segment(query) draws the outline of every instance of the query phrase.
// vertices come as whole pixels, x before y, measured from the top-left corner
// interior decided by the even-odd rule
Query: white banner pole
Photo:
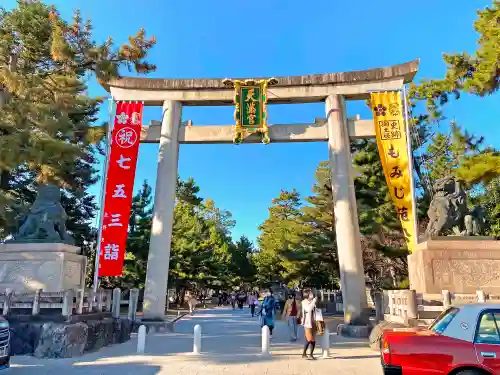
[[[109,120],[106,139],[106,144],[105,159],[101,184],[100,205],[100,212],[98,228],[98,236],[96,245],[95,258],[94,268],[93,289],[95,293],[98,289],[99,279],[99,271],[101,251],[102,231],[102,227],[104,216],[104,204],[105,194],[107,182],[107,174],[109,166],[109,160],[111,149],[111,144],[112,140],[111,138],[112,132],[114,125],[114,119],[113,112],[114,102],[113,97],[109,99]]]
[[[409,165],[410,173],[410,179],[412,195],[412,207],[414,222],[414,234],[415,232],[414,244],[417,245],[419,236],[418,229],[417,207],[416,202],[416,190],[415,186],[414,175],[412,147],[412,143],[411,130],[408,118],[408,107],[407,100],[406,87],[407,86],[403,85],[402,94],[403,92],[403,102],[405,119],[405,123],[407,142],[408,161]]]

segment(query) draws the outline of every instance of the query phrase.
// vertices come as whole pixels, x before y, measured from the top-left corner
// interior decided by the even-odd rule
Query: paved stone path
[[[289,343],[286,323],[278,321],[271,345],[272,356],[264,357],[260,355],[261,342],[259,322],[257,318],[251,318],[247,309],[234,311],[225,308],[197,311],[193,317],[187,317],[177,323],[176,333],[164,334],[152,334],[147,336],[145,355],[136,355],[137,337],[124,344],[112,346],[74,359],[42,360],[31,357],[13,357],[10,369],[2,372],[6,374],[27,375],[99,375],[164,375],[169,374],[192,375],[233,375],[261,374],[276,375],[336,374],[363,375],[381,375],[379,355],[368,348],[365,340],[345,339],[332,334],[330,339],[332,359],[305,360],[301,358],[301,350],[302,342]],[[202,356],[192,356],[193,336],[193,329],[196,324],[200,324],[202,328]],[[316,355],[321,356],[321,349],[318,344]]]

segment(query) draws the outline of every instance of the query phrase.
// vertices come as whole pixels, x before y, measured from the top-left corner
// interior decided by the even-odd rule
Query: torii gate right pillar
[[[365,310],[367,306],[364,271],[362,257],[361,244],[354,185],[354,179],[350,148],[350,143],[344,98],[340,95],[331,95],[326,98],[326,107],[328,138],[329,160],[331,172],[333,198],[334,202],[334,222],[336,235],[344,313],[344,319],[346,324],[360,325],[367,324]]]

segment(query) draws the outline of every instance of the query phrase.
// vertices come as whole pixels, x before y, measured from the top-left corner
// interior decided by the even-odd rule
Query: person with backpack
[[[274,327],[274,323],[276,312],[276,307],[277,303],[273,293],[272,289],[269,289],[266,296],[263,301],[260,313],[261,315],[261,327],[268,326],[270,333],[271,338],[272,336]]]

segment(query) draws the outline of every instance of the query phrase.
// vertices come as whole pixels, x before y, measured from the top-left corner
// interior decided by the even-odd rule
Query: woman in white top
[[[303,351],[302,357],[305,358],[316,359],[313,355],[316,343],[315,336],[316,338],[316,322],[315,317],[316,303],[316,299],[310,289],[304,291],[304,299],[301,304],[301,310],[302,324],[304,328],[305,332],[305,336],[306,342]],[[307,350],[309,346],[310,351],[309,358],[307,355]]]

